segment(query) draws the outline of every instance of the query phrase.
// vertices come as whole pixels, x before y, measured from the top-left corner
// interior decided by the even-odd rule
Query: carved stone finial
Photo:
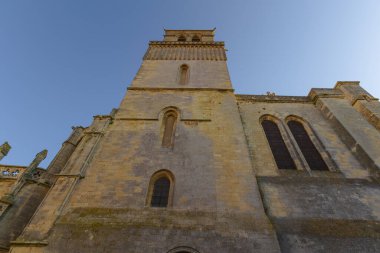
[[[30,164],[26,169],[26,170],[22,175],[22,176],[18,178],[16,182],[13,186],[8,195],[11,196],[15,196],[23,186],[25,183],[26,179],[35,179],[37,174],[37,179],[40,175],[40,171],[36,171],[38,166],[47,156],[48,151],[45,148],[44,150],[38,153]]]
[[[7,155],[11,148],[11,147],[8,142],[4,142],[0,147],[0,152],[5,156]]]
[[[36,155],[34,159],[31,163],[27,168],[26,170],[26,174],[32,174],[41,162],[46,158],[48,152],[45,148],[44,150],[40,152]]]
[[[11,146],[7,143],[9,142],[3,142],[5,143],[1,145],[0,148],[0,160],[5,156],[7,155],[11,148]]]

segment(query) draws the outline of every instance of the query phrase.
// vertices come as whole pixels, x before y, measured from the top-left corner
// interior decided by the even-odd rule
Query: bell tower
[[[131,87],[135,88],[201,88],[224,89],[231,89],[231,83],[228,72],[226,62],[227,59],[223,42],[214,41],[214,30],[165,30],[164,40],[160,41],[150,41],[149,46],[143,60],[141,67],[132,83]]]
[[[235,95],[232,88],[227,68],[224,43],[214,41],[214,30],[165,30],[164,40],[160,41],[151,41],[140,68],[121,103],[119,108],[109,115],[96,116],[92,125],[84,130],[84,136],[51,190],[22,234],[14,244],[12,253],[24,253],[32,247],[44,248],[44,252],[75,252],[79,249],[89,252],[150,252],[172,253],[177,252],[249,252],[276,253],[280,251],[275,231],[265,213],[250,158]]]

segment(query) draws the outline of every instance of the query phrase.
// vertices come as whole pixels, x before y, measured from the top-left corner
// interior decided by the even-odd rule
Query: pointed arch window
[[[296,166],[283,139],[279,127],[278,129],[278,125],[274,122],[270,120],[263,120],[261,123],[268,141],[276,163],[278,168],[281,169],[296,169]]]
[[[186,37],[182,36],[179,36],[178,39],[179,42],[186,42]]]
[[[174,142],[174,137],[176,125],[177,117],[178,117],[176,112],[174,111],[169,111],[165,113],[163,120],[164,127],[164,131],[162,141],[162,146],[165,147],[172,147]]]
[[[185,64],[184,64],[180,66],[179,80],[179,84],[184,85],[186,85],[188,83],[189,77],[189,66]]]
[[[321,155],[310,138],[309,134],[308,134],[303,125],[303,124],[295,120],[289,120],[287,124],[303,155],[311,170],[328,170],[328,167],[323,159]]]

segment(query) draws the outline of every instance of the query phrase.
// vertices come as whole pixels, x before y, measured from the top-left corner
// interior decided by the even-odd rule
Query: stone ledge
[[[112,119],[114,118],[110,115],[96,115],[92,117],[95,119]]]
[[[283,218],[278,218],[272,217],[271,220],[274,221],[274,225],[279,233],[284,233],[322,236],[338,238],[359,237],[380,238],[380,221],[370,220],[337,219],[325,219],[315,218],[305,219]]]
[[[86,177],[80,174],[55,174],[55,176],[60,177],[66,177],[81,178],[79,179]]]
[[[379,184],[375,182],[364,179],[349,178],[337,177],[324,177],[310,176],[306,177],[306,176],[291,175],[283,176],[258,176],[256,177],[259,183],[277,183],[281,184],[286,183],[286,184],[293,183],[308,184],[312,183],[319,184],[349,184],[366,185],[370,186],[379,187]],[[326,173],[339,174],[339,172],[326,171],[321,173]]]
[[[220,41],[199,42],[192,42],[188,41],[184,42],[172,41],[151,41],[150,40],[149,45],[175,45],[182,46],[186,45],[199,46],[207,45],[214,46],[224,46],[224,42]]]
[[[115,118],[116,121],[148,121],[157,121],[160,119],[158,118],[138,118],[132,117],[134,118]],[[209,122],[213,120],[206,118],[208,119],[196,119],[182,118],[184,119],[180,119],[180,121],[186,121],[203,122]]]
[[[251,212],[243,212],[221,211],[215,212],[208,210],[191,210],[185,209],[163,208],[141,207],[143,208],[106,208],[83,207],[73,209],[69,212],[59,218],[56,223],[58,225],[65,225],[74,226],[82,228],[104,227],[121,228],[129,227],[138,228],[146,227],[163,229],[167,228],[174,229],[194,230],[198,229],[203,230],[216,230],[225,228],[230,232],[243,230],[251,232],[256,231],[262,231],[268,229],[268,221],[265,216],[261,216],[262,214]]]
[[[313,103],[317,103],[315,102],[320,98],[335,98],[344,99],[345,97],[345,95],[340,91],[335,89],[319,88],[312,88],[309,93],[308,96]]]
[[[275,96],[261,95],[247,95],[244,94],[240,95],[236,95],[238,102],[242,101],[247,102],[257,102],[278,103],[312,103],[312,102],[309,97],[305,96],[281,96],[273,95]]]
[[[365,96],[361,95],[362,96],[358,96],[354,99],[353,100],[351,104],[353,106],[359,101],[371,102],[374,101],[379,101],[379,99],[374,97],[368,97],[366,98]]]
[[[168,87],[128,87],[127,90],[134,90],[153,91],[164,91],[168,90],[179,91],[212,91],[229,92],[233,92],[234,90],[235,89],[223,88],[207,88],[189,87],[180,88]]]
[[[29,246],[44,247],[48,245],[48,242],[46,241],[22,241],[17,240],[15,241],[11,241],[11,246]]]
[[[337,81],[335,87],[334,85],[334,89],[341,87],[339,86],[348,85],[353,85],[358,86],[360,85],[360,81]]]

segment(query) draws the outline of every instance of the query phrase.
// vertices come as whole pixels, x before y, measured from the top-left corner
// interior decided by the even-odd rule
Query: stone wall
[[[380,204],[380,188],[377,183],[373,183],[360,179],[331,178],[288,176],[280,177],[259,177],[258,180],[267,212],[275,226],[281,247],[281,252],[379,252],[380,248]]]
[[[192,90],[170,91],[143,91],[131,89],[128,93],[118,112],[110,124],[105,129],[102,123],[110,119],[95,119],[91,132],[99,132],[102,136],[97,145],[93,138],[82,140],[84,146],[79,146],[63,172],[67,175],[77,175],[92,148],[94,152],[87,169],[82,173],[83,179],[70,178],[62,176],[55,185],[39,211],[44,217],[37,214],[18,241],[49,241],[46,251],[65,252],[79,248],[83,251],[84,240],[87,252],[101,252],[101,246],[95,242],[101,238],[104,245],[113,245],[112,252],[121,252],[123,248],[129,252],[162,252],[180,246],[192,247],[202,252],[214,250],[220,252],[231,252],[239,249],[243,252],[275,252],[279,250],[275,233],[264,212],[255,177],[252,171],[240,118],[233,93],[225,91],[196,91]],[[149,207],[148,190],[151,176],[156,172],[163,169],[171,171],[174,176],[174,192],[172,206],[165,209]],[[176,127],[174,144],[172,148],[161,147],[162,131],[162,112],[169,105],[173,108],[177,108],[180,115]],[[43,219],[53,220],[58,212],[57,223],[43,222]],[[226,114],[230,120],[226,121]],[[88,236],[94,239],[88,240]]]
[[[380,251],[379,234],[380,222],[379,187],[377,181],[378,170],[377,165],[380,135],[369,120],[348,101],[356,97],[359,89],[364,94],[361,87],[355,86],[352,90],[348,89],[344,92],[337,89],[313,89],[308,97],[255,96],[245,95],[237,95],[238,103],[254,169],[257,173],[259,186],[266,212],[276,230],[282,252],[376,252]],[[302,155],[286,123],[288,117],[301,118],[305,126],[309,127],[314,141],[319,143],[323,159],[329,163],[329,171],[312,171],[303,160]],[[285,141],[297,166],[297,170],[279,170],[276,164],[260,121],[264,117],[275,120],[280,128]]]
[[[96,115],[91,126],[79,129],[63,147],[66,151],[58,154],[49,171],[55,174],[56,181],[21,235],[12,244],[11,253],[75,252],[258,252],[380,252],[379,237],[380,200],[378,187],[380,138],[377,123],[378,102],[360,88],[356,83],[344,82],[331,89],[313,89],[308,96],[300,97],[245,95],[234,95],[229,77],[223,42],[213,42],[213,31],[190,30],[186,31],[166,30],[165,41],[151,42],[141,67],[117,110],[109,115]],[[271,119],[277,123],[287,147],[296,164],[297,170],[279,170],[276,164],[261,124],[262,118]],[[301,122],[328,168],[325,172],[311,170],[287,125],[289,118]],[[167,208],[151,207],[150,191],[153,175],[158,172],[171,174],[171,189]],[[165,126],[164,114],[169,111],[176,115],[175,129],[169,146],[162,146]],[[182,64],[187,65],[186,82],[180,85],[179,74]],[[202,42],[191,42],[191,36],[200,33]],[[176,41],[184,34],[188,37],[186,42]]]

